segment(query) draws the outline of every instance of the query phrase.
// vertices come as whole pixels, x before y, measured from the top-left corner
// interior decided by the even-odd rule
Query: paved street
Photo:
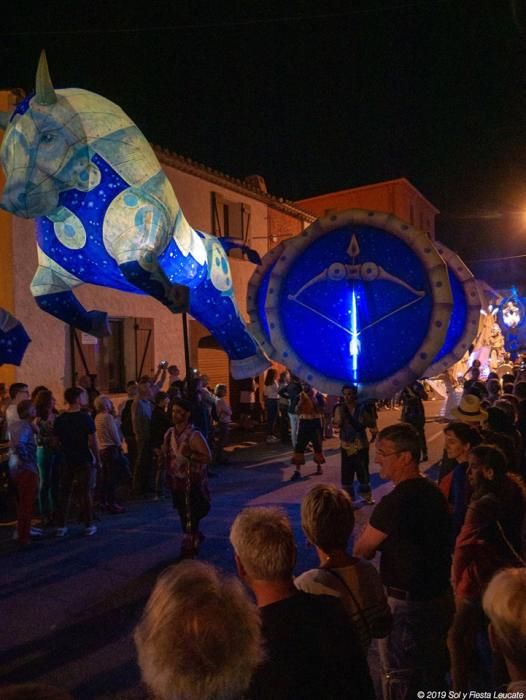
[[[0,553],[2,565],[0,571],[0,682],[42,681],[68,688],[78,700],[143,697],[138,691],[139,676],[131,634],[158,574],[176,558],[180,543],[179,525],[169,500],[130,502],[124,515],[101,515],[98,534],[90,538],[82,537],[82,527],[71,524],[69,537],[63,540],[48,538],[26,551],[18,551],[11,539],[12,527],[0,528]],[[314,468],[312,461],[302,470],[307,478],[291,483],[290,448],[257,443],[253,435],[244,435],[232,452],[230,465],[221,469],[219,476],[211,481],[213,508],[202,526],[207,538],[202,547],[200,556],[227,571],[235,570],[228,535],[232,520],[243,505],[283,505],[292,520],[298,543],[298,572],[317,564],[313,549],[307,545],[299,525],[299,510],[302,497],[317,482],[339,483],[339,453],[336,438],[325,442],[327,464],[323,476],[313,476]],[[424,470],[441,456],[442,449],[442,425],[433,420],[439,413],[440,401],[429,401],[426,405],[430,461],[422,466]],[[374,493],[377,500],[390,487],[379,479],[376,467],[371,459]],[[397,420],[399,411],[383,409],[380,413],[380,428]],[[365,525],[371,509],[363,507],[356,511],[358,533]]]

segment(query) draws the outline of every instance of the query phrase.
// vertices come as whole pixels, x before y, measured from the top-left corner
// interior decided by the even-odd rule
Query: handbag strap
[[[509,549],[517,560],[522,566],[526,567],[526,562],[512,544],[507,537],[501,524],[497,518],[496,522],[497,526],[502,538]]]
[[[339,582],[343,585],[350,595],[354,605],[367,631],[368,635],[372,638],[373,636],[371,628],[369,622],[366,617],[361,606],[354,593],[343,577],[338,573],[334,570],[330,568],[320,567],[319,570],[331,573],[335,577],[339,580]]]

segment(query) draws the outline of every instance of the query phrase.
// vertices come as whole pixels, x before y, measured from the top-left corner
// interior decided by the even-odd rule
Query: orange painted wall
[[[322,195],[297,201],[296,204],[320,218],[332,212],[355,208],[368,209],[392,214],[426,232],[434,239],[435,235],[435,217],[439,212],[408,180],[399,179]]]

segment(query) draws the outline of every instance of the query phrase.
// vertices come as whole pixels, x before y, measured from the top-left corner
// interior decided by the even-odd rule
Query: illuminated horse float
[[[83,283],[105,286],[128,292],[151,295],[174,313],[187,310],[210,331],[231,358],[231,373],[236,379],[256,375],[270,364],[245,327],[234,298],[231,272],[226,253],[233,243],[193,229],[185,219],[172,188],[148,142],[137,127],[119,107],[101,96],[81,89],[54,89],[49,76],[46,58],[42,53],[37,71],[35,93],[16,106],[12,113],[0,113],[0,127],[6,130],[0,155],[7,179],[0,206],[12,214],[37,220],[38,267],[30,288],[40,308],[74,327],[98,337],[109,335],[107,315],[104,311],[86,311],[71,290]],[[254,263],[258,256],[241,245]]]

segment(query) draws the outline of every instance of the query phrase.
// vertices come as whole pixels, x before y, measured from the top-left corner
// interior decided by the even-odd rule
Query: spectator
[[[132,412],[132,408],[133,400],[138,396],[138,385],[135,380],[131,380],[126,384],[128,397],[121,405],[120,410],[121,429],[126,445],[128,461],[129,466],[133,469],[137,459],[137,445],[133,429]]]
[[[351,619],[366,653],[372,639],[384,637],[390,632],[392,620],[380,577],[375,568],[369,561],[352,556],[346,552],[354,526],[354,518],[352,501],[348,493],[328,484],[320,484],[311,489],[303,500],[301,508],[301,524],[308,541],[315,546],[321,567],[307,571],[295,579],[296,587],[308,593],[331,595],[339,597]]]
[[[509,697],[526,697],[526,568],[508,568],[498,573],[492,578],[484,594],[483,601],[483,609],[489,621],[489,638],[493,652],[503,658],[509,675],[510,681],[506,689]]]
[[[153,455],[151,441],[151,421],[153,409],[152,396],[152,383],[149,377],[145,376],[138,381],[138,395],[133,401],[131,408],[133,429],[137,447],[137,456],[133,473],[133,490],[136,496],[145,496],[150,492],[154,492],[153,481]]]
[[[7,425],[8,437],[13,425],[19,421],[19,417],[17,409],[18,404],[23,400],[29,399],[29,388],[27,384],[18,382],[10,385],[9,392],[10,401],[6,408],[5,415]]]
[[[242,697],[249,685],[254,671],[263,658],[259,615],[256,608],[235,579],[224,577],[211,565],[198,562],[185,562],[166,569],[158,580],[134,636],[143,680],[157,700],[235,700]]]
[[[227,388],[225,384],[217,384],[215,388],[216,403],[215,404],[215,411],[217,418],[214,451],[214,463],[220,465],[228,464],[228,459],[225,453],[225,448],[228,443],[228,438],[232,414],[232,411],[227,399]]]
[[[89,410],[94,416],[94,400],[101,394],[96,387],[97,374],[88,374],[80,377],[77,382],[78,386],[86,390],[88,399],[87,404],[83,406],[83,410]]]
[[[14,536],[20,546],[28,546],[31,536],[37,537],[42,535],[42,530],[31,527],[31,522],[35,500],[37,495],[39,481],[37,463],[36,427],[32,424],[36,414],[35,408],[29,398],[18,402],[17,409],[19,420],[11,423],[10,455],[9,464],[12,477],[17,489],[17,528]]]
[[[168,411],[170,400],[167,392],[159,391],[155,396],[151,422],[151,443],[153,455],[155,474],[154,478],[156,497],[158,499],[164,498],[166,474],[162,448],[165,434],[168,431],[172,424]]]
[[[402,406],[401,417],[401,421],[413,425],[418,432],[421,444],[421,461],[428,461],[428,453],[425,432],[425,411],[423,402],[426,398],[426,392],[423,385],[416,380],[412,385],[406,387],[401,393],[400,399]]]
[[[97,529],[93,522],[93,491],[96,479],[96,471],[100,466],[100,459],[96,437],[96,430],[94,422],[90,414],[82,410],[88,403],[88,398],[85,390],[80,387],[70,387],[65,391],[64,398],[67,405],[66,411],[57,417],[54,424],[54,434],[59,440],[63,456],[63,464],[61,478],[61,493],[59,513],[57,519],[58,526],[55,532],[56,537],[64,537],[68,531],[66,525],[69,512],[70,502],[74,483],[77,482],[81,511],[81,516],[85,524],[85,535],[90,536],[94,535]]]
[[[366,428],[371,426],[364,405],[359,405],[357,387],[353,385],[343,385],[342,390],[343,400],[335,407],[334,425],[340,429],[341,481],[342,487],[348,492],[352,500],[356,500],[356,495],[354,489],[354,480],[356,475],[359,482],[359,490],[365,503],[370,506],[374,504],[370,483],[369,466],[369,441],[367,435]]]
[[[355,546],[355,554],[370,559],[380,550],[380,574],[385,587],[393,617],[393,630],[387,638],[379,641],[380,660],[382,666],[385,697],[390,697],[396,686],[400,692],[400,697],[413,698],[421,688],[444,688],[448,661],[446,638],[453,614],[453,603],[449,579],[450,575],[451,549],[450,520],[447,503],[443,495],[435,485],[420,474],[419,461],[421,450],[420,438],[415,428],[409,424],[399,423],[385,428],[379,433],[376,444],[376,460],[380,467],[380,477],[393,481],[395,488],[380,501],[373,512],[370,520]]]
[[[305,464],[304,452],[310,442],[314,451],[314,461],[317,465],[316,474],[320,475],[323,473],[322,466],[326,461],[322,451],[322,424],[321,420],[323,409],[323,397],[310,385],[305,382],[302,387],[296,408],[297,415],[299,419],[298,433],[292,459],[295,468],[290,481],[301,479],[300,467]]]
[[[236,565],[240,576],[254,593],[261,614],[263,637],[266,643],[267,661],[256,671],[248,696],[252,700],[268,699],[277,700],[311,700],[372,699],[374,695],[364,655],[351,623],[340,603],[334,596],[312,595],[295,589],[292,575],[296,556],[296,549],[290,522],[284,513],[276,508],[247,508],[237,516],[231,528],[230,539],[235,552]]]
[[[168,382],[169,380],[168,394],[171,402],[176,399],[182,398],[184,397],[185,389],[184,383],[180,376],[180,372],[179,368],[175,365],[170,365],[167,370],[168,372]]]
[[[57,441],[54,435],[54,422],[56,417],[55,404],[55,399],[51,391],[42,388],[36,395],[33,401],[36,413],[35,424],[37,428],[37,460],[40,476],[40,512],[45,521],[46,525],[55,525],[59,500],[60,476],[60,454],[57,448]]]
[[[31,400],[34,404],[38,394],[42,391],[49,391],[48,387],[47,387],[43,385],[39,385],[35,387],[31,393]]]
[[[252,430],[254,426],[254,410],[256,399],[256,382],[253,377],[249,377],[240,381],[240,427],[247,430]]]
[[[446,455],[451,465],[451,470],[439,478],[438,486],[444,494],[448,502],[452,516],[453,531],[452,538],[453,544],[463,524],[468,504],[472,494],[466,474],[468,466],[468,457],[471,449],[481,443],[481,438],[478,431],[467,424],[456,421],[448,424],[444,430]]]
[[[206,375],[201,375],[200,379],[201,393],[201,397],[202,401],[206,407],[208,414],[208,430],[205,436],[209,444],[211,443],[213,435],[213,430],[212,409],[215,405],[216,401],[215,395],[209,386],[209,377]]]
[[[208,442],[210,439],[212,428],[211,407],[207,402],[210,396],[209,392],[204,389],[202,385],[202,377],[196,376],[190,382],[188,388],[188,400],[190,401],[192,414],[191,419],[193,424],[202,434]]]
[[[266,442],[278,442],[279,440],[274,434],[275,426],[278,414],[279,388],[277,377],[277,372],[274,368],[270,368],[266,373],[264,385],[264,392],[265,406],[267,421],[267,431]]]
[[[183,535],[181,556],[194,556],[205,536],[199,531],[199,522],[210,511],[210,495],[208,487],[207,466],[211,461],[210,449],[202,434],[191,423],[191,405],[186,399],[176,399],[174,403],[172,416],[173,427],[168,430],[164,438],[163,450],[168,478],[172,493],[174,507],[179,514]]]
[[[485,586],[496,572],[503,566],[515,565],[521,545],[520,534],[526,506],[526,489],[519,478],[508,475],[505,457],[501,450],[493,446],[481,445],[471,450],[467,474],[473,493],[466,515],[465,521],[455,544],[452,574],[456,606],[454,621],[449,634],[449,644],[451,655],[452,684],[455,691],[468,690],[474,681],[480,679],[483,669],[488,666],[476,651],[475,638],[483,632],[481,609],[482,594]]]
[[[498,433],[509,436],[513,442],[515,453],[512,461],[509,465],[510,469],[516,471],[520,471],[520,465],[523,446],[522,443],[522,437],[519,431],[515,428],[513,418],[504,410],[497,406],[492,406],[488,409],[487,429],[491,432]]]
[[[99,395],[94,401],[96,434],[99,448],[102,467],[102,475],[100,492],[102,505],[109,513],[116,514],[123,513],[125,509],[117,503],[116,492],[120,474],[125,459],[121,447],[121,436],[116,421],[112,414],[112,403],[108,396]]]
[[[290,427],[291,441],[294,450],[296,446],[299,424],[299,418],[297,412],[297,406],[302,389],[302,385],[298,377],[292,374],[290,380],[286,387],[279,390],[279,396],[287,398],[288,402],[288,408],[287,408]]]
[[[166,380],[167,375],[168,361],[161,361],[158,366],[156,372],[154,376],[151,380],[151,387],[152,399],[154,399],[157,393],[162,390]]]
[[[290,442],[290,429],[288,413],[288,405],[289,403],[287,397],[282,394],[286,389],[290,381],[290,375],[288,371],[280,372],[278,383],[278,415],[280,439],[282,443],[286,444]]]
[[[471,394],[464,394],[462,397],[458,407],[452,409],[451,414],[454,420],[469,424],[475,427],[480,427],[481,424],[487,420],[488,413],[481,408],[481,402],[479,397]]]
[[[494,405],[493,404],[500,399],[501,389],[500,382],[498,378],[488,378],[486,382],[486,386],[488,394],[487,400],[490,405]]]

